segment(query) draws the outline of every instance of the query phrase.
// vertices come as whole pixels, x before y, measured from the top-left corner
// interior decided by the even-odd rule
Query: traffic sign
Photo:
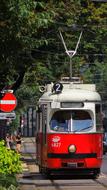
[[[14,110],[17,104],[17,100],[14,94],[9,92],[8,91],[0,101],[0,110],[4,112],[10,112]]]
[[[16,118],[16,116],[15,112],[6,113],[8,112],[4,113],[5,112],[0,112],[0,120],[6,120],[11,119],[12,120]]]

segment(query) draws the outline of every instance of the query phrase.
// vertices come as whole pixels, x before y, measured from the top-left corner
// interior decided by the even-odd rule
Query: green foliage
[[[0,175],[0,190],[16,190],[20,189],[18,188],[18,184],[16,180],[16,177],[11,175]]]
[[[19,0],[17,1],[12,0],[8,1],[3,1],[0,10],[1,14],[0,15],[0,42],[1,40],[0,49],[1,53],[0,62],[0,71],[1,69],[0,73],[1,81],[0,88],[2,88],[11,84],[15,81],[20,74],[20,72],[24,71],[28,68],[32,61],[32,57],[30,52],[32,48],[37,47],[38,47],[42,45],[47,41],[41,39],[40,31],[37,31],[41,28],[47,28],[49,23],[51,22],[53,16],[52,11],[46,12],[46,8],[39,12],[38,10],[40,7],[43,8],[42,2],[40,3],[35,3],[35,1],[31,0],[23,1],[25,0]]]
[[[16,130],[17,132],[18,126],[19,128],[20,119],[19,112],[17,110],[16,114],[16,118],[15,119],[11,121],[10,126],[10,133],[13,134]]]
[[[0,88],[5,86],[12,85],[20,75],[23,72],[25,75],[23,82],[20,88],[16,93],[18,100],[18,108],[24,107],[28,105],[27,101],[28,102],[36,102],[40,93],[38,92],[39,86],[50,81],[58,80],[62,76],[69,76],[69,59],[65,53],[65,50],[61,41],[59,33],[61,29],[66,43],[69,50],[74,50],[81,30],[83,30],[83,34],[81,40],[76,57],[74,57],[72,61],[73,65],[73,76],[81,75],[81,70],[83,78],[87,82],[93,82],[97,83],[99,89],[101,89],[102,83],[105,91],[106,81],[106,72],[103,72],[103,75],[100,75],[100,82],[95,82],[99,72],[99,65],[105,64],[104,71],[106,71],[107,51],[106,38],[107,40],[107,3],[103,3],[93,2],[89,0],[80,0],[56,1],[51,0],[47,1],[43,0],[39,1],[29,0],[16,0],[18,1],[11,0],[7,1],[3,0],[0,9],[0,42],[1,40],[0,49],[1,53],[0,62],[0,80],[1,78]],[[90,64],[95,64],[95,67],[91,67]],[[97,70],[95,74],[94,68]]]
[[[5,146],[5,145],[4,141],[0,141],[0,153],[1,151],[0,156],[0,190],[18,190],[18,185],[15,174],[20,172],[22,171],[20,159],[20,156],[12,150],[8,150]]]
[[[0,158],[0,174],[7,175],[11,175],[11,174],[13,175],[21,171],[21,163],[19,154],[18,154],[14,151],[13,150],[9,150],[4,146],[4,142],[2,141],[0,141],[0,153],[1,151]]]

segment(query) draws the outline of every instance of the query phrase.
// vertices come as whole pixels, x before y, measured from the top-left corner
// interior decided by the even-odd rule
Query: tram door
[[[40,161],[40,157],[41,153],[40,142],[41,141],[40,134],[41,127],[39,126],[41,126],[41,122],[42,114],[41,109],[40,111],[39,107],[36,113],[36,140],[35,138],[36,146],[36,160],[37,164],[41,164],[39,163]]]
[[[47,119],[47,107],[46,105],[42,105],[40,111],[37,112],[37,123],[36,138],[36,153],[37,157],[36,155],[38,165],[40,165],[40,166],[45,164],[44,161],[47,154],[45,153],[47,152],[46,145],[47,141],[46,143],[46,133],[47,129],[46,131]]]

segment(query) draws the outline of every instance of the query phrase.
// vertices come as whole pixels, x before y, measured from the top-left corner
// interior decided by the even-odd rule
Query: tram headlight
[[[76,146],[75,145],[71,145],[68,147],[68,151],[71,153],[75,153],[76,151]]]

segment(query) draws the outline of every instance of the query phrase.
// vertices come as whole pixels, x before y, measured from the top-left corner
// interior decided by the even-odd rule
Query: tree
[[[88,1],[82,1],[82,3],[83,9],[82,9],[80,18],[79,22],[83,24],[84,25],[85,23],[84,34],[84,41],[82,46],[82,50],[84,53],[84,58],[86,63],[84,69],[85,72],[84,73],[83,72],[84,78],[87,82],[96,83],[97,85],[97,87],[102,96],[102,99],[105,99],[106,95],[106,88],[107,80],[106,73],[107,67],[106,63],[107,59],[106,53],[107,51],[107,47],[105,42],[107,38],[107,19],[106,21],[107,15],[107,3],[96,2],[87,0]]]
[[[72,16],[69,20],[69,15],[73,15],[75,12],[78,5],[78,1],[75,6],[69,2],[65,4],[64,1],[47,1],[49,2],[44,1],[40,1],[40,2],[32,0],[26,0],[28,1],[20,0],[15,1],[11,0],[7,1],[3,0],[0,12],[1,12],[0,17],[0,37],[1,41],[0,48],[1,54],[0,61],[1,65],[0,78],[1,81],[0,88],[1,89],[5,87],[12,87],[14,82],[18,81],[16,87],[13,87],[17,89],[22,82],[25,73],[29,67],[35,60],[32,55],[32,50],[39,50],[44,49],[48,43],[53,45],[49,41],[53,40],[56,34],[52,34],[48,35],[53,29],[55,30],[61,22],[64,19],[67,23],[67,25],[73,22]],[[63,19],[63,15],[65,10],[65,9],[68,10],[66,11]],[[36,65],[38,60],[36,59]],[[36,57],[36,52],[35,55]]]
[[[10,1],[3,0],[0,12],[0,37],[1,41],[0,48],[1,53],[0,62],[0,89],[7,88],[13,88],[15,92],[18,88],[17,95],[22,98],[22,95],[29,99],[33,94],[36,98],[38,95],[38,86],[45,83],[50,81],[54,81],[58,79],[63,75],[68,75],[69,69],[69,58],[66,56],[64,48],[60,38],[59,31],[60,29],[62,31],[64,38],[69,49],[74,49],[80,33],[83,29],[83,34],[79,48],[77,53],[77,57],[73,57],[73,73],[79,76],[80,70],[84,76],[84,71],[89,67],[96,61],[101,64],[106,61],[105,55],[107,50],[105,40],[107,37],[106,20],[107,8],[107,4],[103,3],[93,2],[89,0],[76,0],[78,1],[71,0],[67,1],[67,2],[63,0],[59,1],[56,0],[52,1],[42,1],[26,0],[28,1],[20,0],[15,1],[13,0],[8,0]]]

